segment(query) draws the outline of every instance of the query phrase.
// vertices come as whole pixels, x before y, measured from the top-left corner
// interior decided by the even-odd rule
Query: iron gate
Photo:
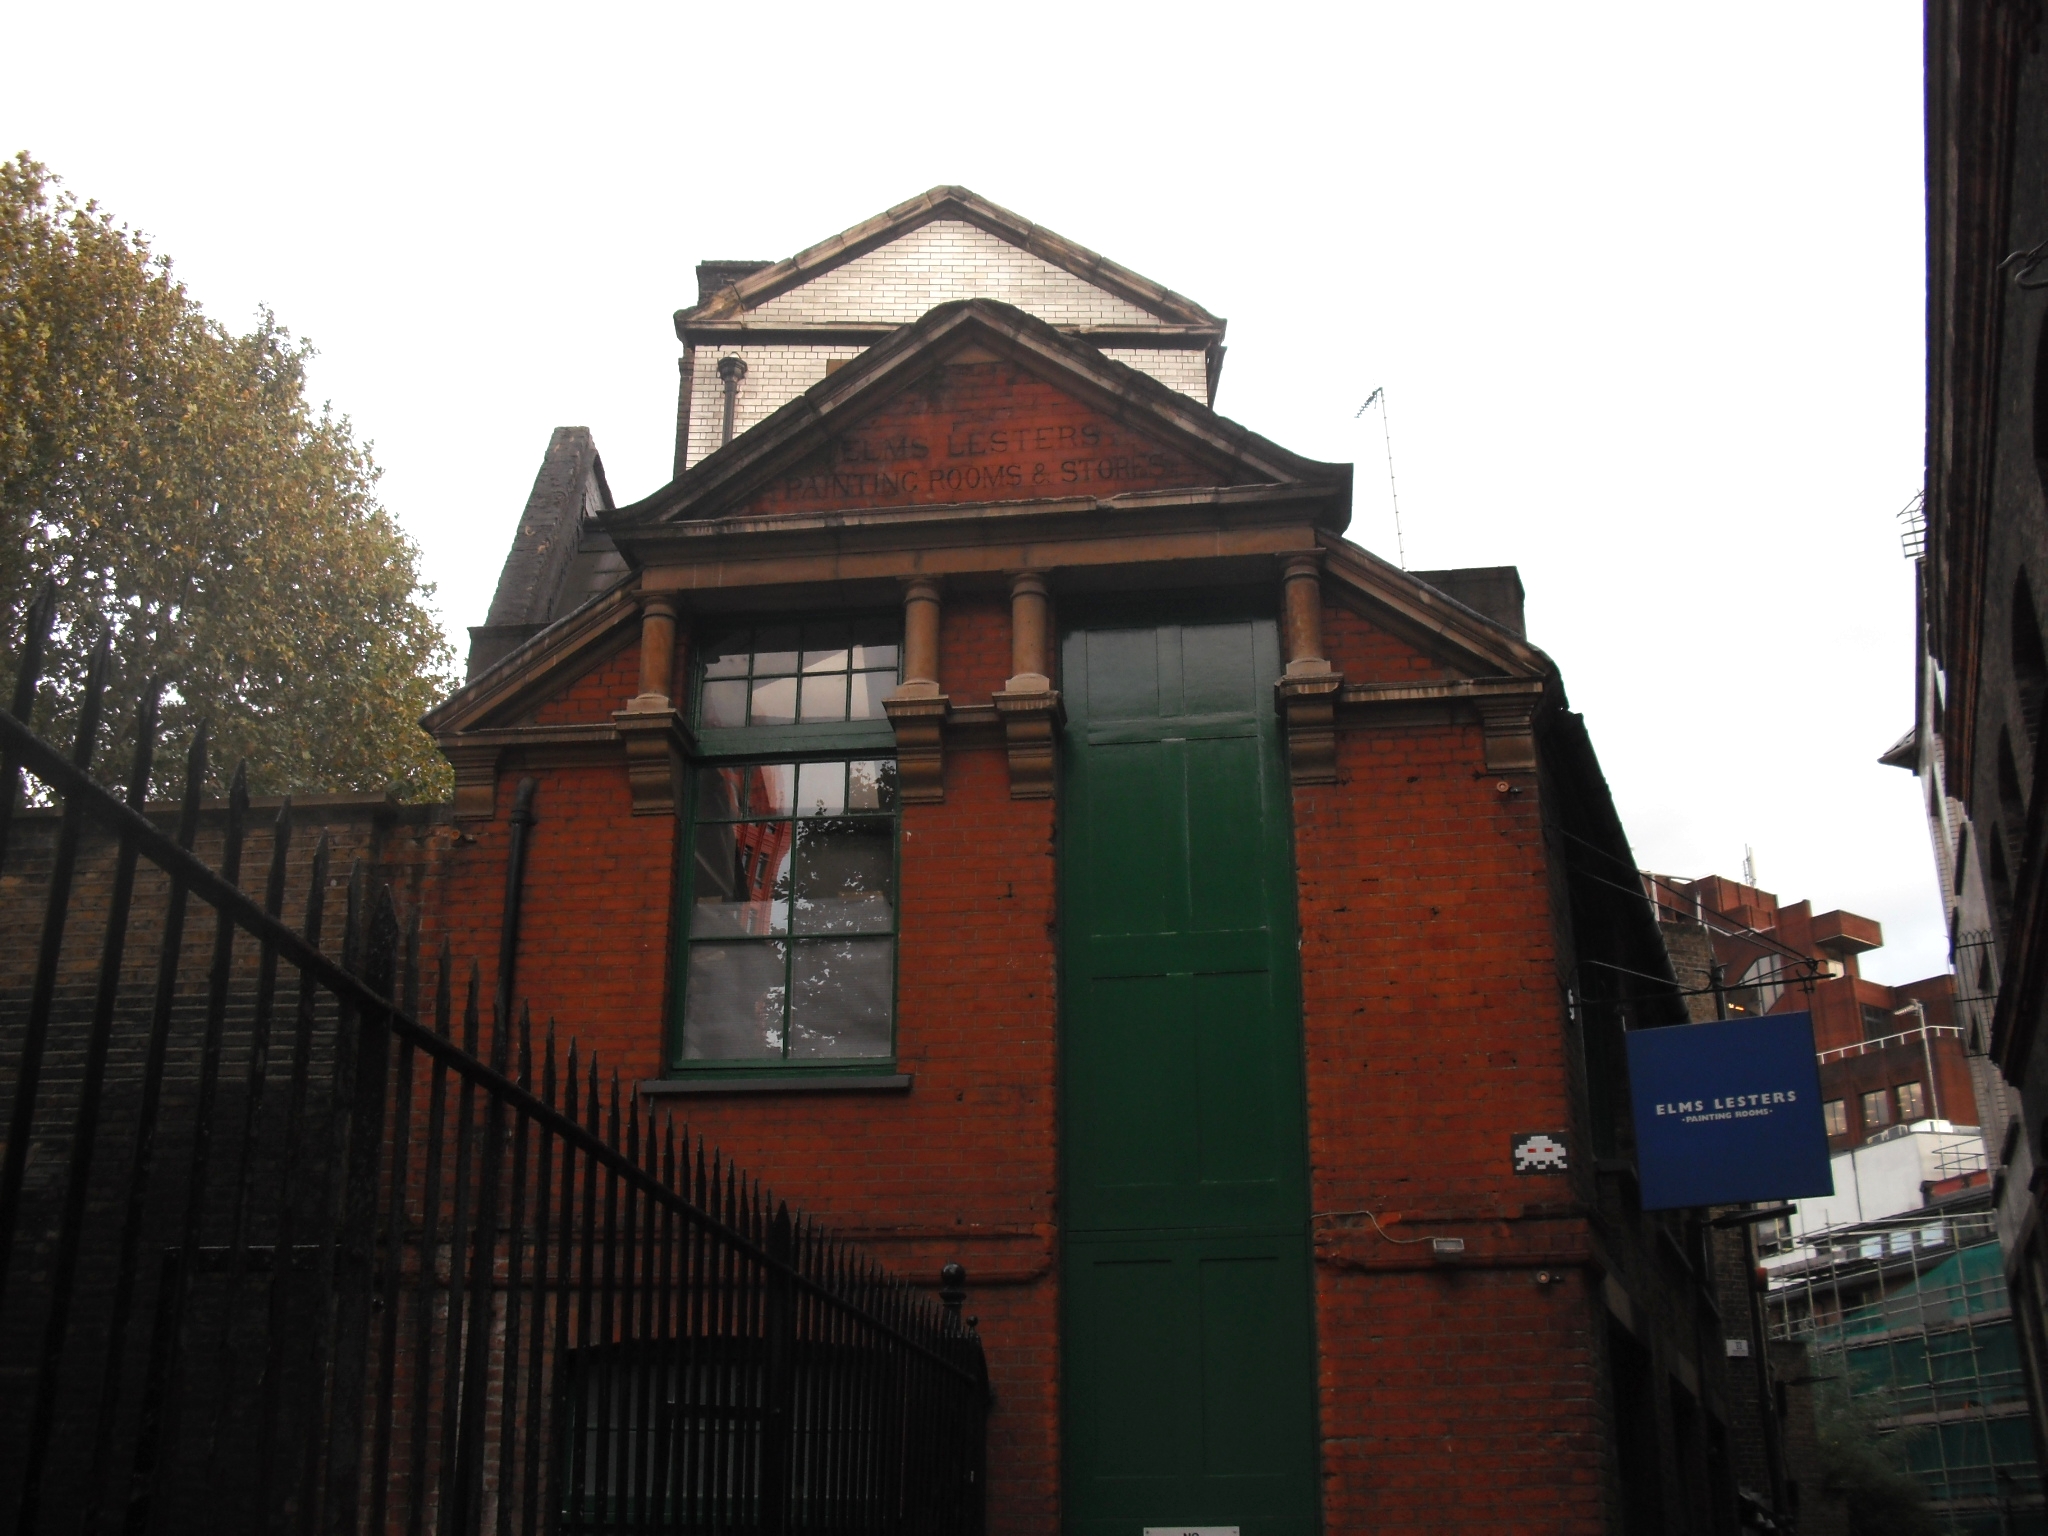
[[[358,861],[330,913],[331,848],[295,849],[289,801],[267,829],[254,822],[239,771],[227,804],[217,868],[193,852],[208,764],[204,731],[192,742],[173,831],[146,804],[157,734],[154,691],[139,702],[125,798],[91,777],[103,716],[106,642],[81,685],[77,737],[68,754],[32,732],[48,601],[33,611],[11,710],[0,712],[0,907],[30,919],[0,937],[0,1092],[9,1108],[0,1176],[0,1501],[17,1531],[490,1531],[979,1532],[988,1377],[954,1266],[938,1303],[789,1211],[600,1068],[512,1006],[519,898],[534,789],[527,780],[514,813],[497,986],[488,1007],[478,969],[432,953]],[[56,827],[29,839],[17,811],[25,771]],[[252,854],[266,864],[261,902],[238,888]],[[287,887],[305,892],[299,928],[286,925]]]

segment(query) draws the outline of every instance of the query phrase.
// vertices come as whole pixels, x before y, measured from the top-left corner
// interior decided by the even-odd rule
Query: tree
[[[1926,1488],[1901,1465],[1909,1436],[1927,1431],[1914,1429],[1886,1431],[1883,1425],[1889,1394],[1881,1392],[1852,1393],[1846,1373],[1828,1376],[1816,1383],[1815,1412],[1819,1460],[1826,1487],[1844,1500],[1849,1536],[1936,1536],[1942,1527],[1928,1507]]]
[[[452,658],[418,579],[418,550],[374,496],[379,471],[346,417],[309,407],[305,391],[309,344],[293,338],[266,309],[251,332],[237,336],[205,314],[145,239],[70,192],[25,153],[0,164],[0,623],[15,655],[35,592],[53,581],[58,609],[37,723],[67,741],[87,660],[103,624],[112,630],[108,739],[132,730],[133,704],[150,677],[163,682],[165,727],[175,740],[207,721],[217,785],[244,758],[256,792],[375,791],[395,785],[412,794],[445,794],[451,777],[417,720],[446,691]],[[161,785],[182,771],[174,753],[162,755]]]

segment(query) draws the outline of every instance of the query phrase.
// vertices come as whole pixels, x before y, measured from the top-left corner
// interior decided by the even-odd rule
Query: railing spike
[[[462,1046],[465,1052],[474,1058],[477,1054],[478,1035],[480,1024],[479,1010],[480,1004],[480,969],[473,960],[470,965],[464,1004]]]
[[[434,1031],[444,1039],[450,1037],[452,1004],[452,976],[454,964],[450,940],[444,935],[438,953],[434,1013]]]
[[[26,612],[13,698],[12,712],[23,725],[32,725],[33,708],[39,688],[44,654],[55,618],[57,590],[54,580],[46,578]]]

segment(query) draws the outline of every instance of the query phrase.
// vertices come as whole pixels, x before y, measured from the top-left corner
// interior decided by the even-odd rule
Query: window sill
[[[912,1073],[879,1074],[800,1075],[786,1072],[754,1073],[710,1073],[686,1077],[652,1079],[640,1082],[638,1092],[651,1097],[681,1095],[824,1093],[906,1093],[912,1088]]]

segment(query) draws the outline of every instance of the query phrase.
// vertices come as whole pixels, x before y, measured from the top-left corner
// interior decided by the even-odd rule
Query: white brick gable
[[[1006,302],[1056,326],[1159,326],[1158,318],[1134,304],[962,220],[934,220],[748,311],[750,324],[910,324],[941,303],[980,297]]]
[[[720,359],[737,356],[747,366],[733,396],[735,434],[743,433],[823,379],[828,365],[857,355],[883,336],[949,302],[983,299],[1009,304],[1049,324],[1103,346],[1105,354],[1204,404],[1210,403],[1225,323],[1177,293],[957,187],[938,187],[780,263],[708,263],[700,271],[700,303],[676,317],[685,348],[685,397],[678,425],[678,473],[718,449],[722,440],[726,384],[717,374]]]

